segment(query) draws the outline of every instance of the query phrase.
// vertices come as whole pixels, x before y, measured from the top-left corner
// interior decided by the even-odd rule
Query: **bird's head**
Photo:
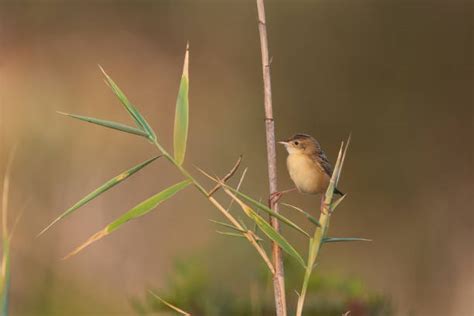
[[[289,154],[310,154],[315,152],[319,148],[319,144],[316,139],[309,135],[305,134],[297,134],[284,141],[279,141],[279,143],[284,145]]]

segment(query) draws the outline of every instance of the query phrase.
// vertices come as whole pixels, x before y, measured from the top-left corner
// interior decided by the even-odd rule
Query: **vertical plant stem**
[[[267,157],[269,184],[269,188],[270,194],[277,192],[276,157],[274,124],[272,104],[271,82],[270,71],[270,65],[265,13],[264,0],[256,0],[258,15],[258,26],[259,30],[262,60],[262,66],[264,89],[264,99],[265,117],[266,137]],[[277,243],[273,242],[272,247],[273,265],[275,269],[275,273],[273,276],[273,281],[276,312],[277,316],[287,316],[283,259],[281,249]],[[279,232],[279,222],[275,217],[270,217],[271,224],[276,231]],[[278,205],[270,200],[269,207],[278,213]]]
[[[322,211],[319,220],[320,226],[316,228],[313,238],[310,239],[308,258],[302,288],[299,297],[297,305],[297,310],[296,315],[301,316],[306,296],[307,289],[310,277],[318,256],[322,241],[329,227],[330,214],[329,210],[324,210],[324,204],[321,208]]]

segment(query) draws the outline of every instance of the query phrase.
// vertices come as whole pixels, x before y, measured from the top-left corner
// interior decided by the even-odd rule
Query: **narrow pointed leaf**
[[[220,225],[242,233],[246,233],[246,231],[234,226],[230,224],[225,223],[213,220],[209,220],[212,222],[218,225]]]
[[[224,191],[238,203],[246,215],[254,221],[265,235],[273,241],[277,243],[286,253],[293,257],[305,268],[305,263],[302,257],[290,243],[279,233],[264,219],[260,216],[252,209],[228,190],[227,188],[224,188]]]
[[[90,237],[88,240],[78,247],[64,258],[64,260],[78,253],[85,248],[96,241],[108,235],[118,229],[124,224],[129,221],[135,219],[144,215],[156,208],[159,204],[168,199],[192,183],[190,180],[185,180],[174,185],[152,196],[146,200],[140,203],[125,213],[116,220],[108,225],[103,229]]]
[[[348,195],[346,194],[345,194],[342,196],[337,200],[332,203],[331,208],[331,212],[333,212],[345,198]]]
[[[340,173],[341,167],[341,162],[343,154],[344,143],[342,141],[340,148],[336,162],[332,176],[331,176],[329,184],[325,194],[324,201],[323,205],[330,205],[332,201],[334,195],[334,191],[336,187],[337,183],[338,175]],[[320,210],[324,213],[325,213],[329,210]]]
[[[238,218],[239,223],[243,226],[241,227],[244,227],[244,229],[248,229],[243,219],[239,217]]]
[[[323,243],[340,242],[345,242],[362,241],[372,241],[371,239],[352,237],[345,238],[331,237],[326,237],[324,238],[323,239]]]
[[[176,105],[175,117],[174,126],[174,157],[178,165],[182,165],[184,161],[186,149],[187,138],[188,134],[189,116],[189,100],[188,96],[189,86],[189,73],[188,69],[189,61],[189,43],[186,48],[185,58],[184,62],[183,71],[180,84]]]
[[[229,186],[224,184],[224,187],[228,189],[256,207],[262,211],[263,211],[277,218],[284,223],[293,228],[304,235],[309,238],[310,236],[301,228],[293,222],[287,218],[280,214],[274,211],[267,206],[260,202],[239,191],[238,191],[233,188]]]
[[[348,138],[346,142],[346,146],[345,146],[343,154],[341,159],[341,163],[337,176],[336,183],[336,187],[339,181],[340,176],[342,172],[342,170],[345,160],[346,155],[349,145],[351,141],[352,135],[352,133],[350,133]]]
[[[131,220],[142,216],[146,214],[158,206],[159,204],[168,199],[192,183],[190,180],[185,180],[168,188],[153,196],[139,204],[123,215],[115,221],[107,226],[107,231],[110,233],[116,230],[122,226],[122,225]]]
[[[99,67],[105,77],[106,82],[120,101],[133,119],[139,128],[146,132],[147,136],[151,139],[155,140],[156,136],[152,128],[136,108],[128,99],[122,91],[106,72],[105,72],[103,68],[99,64]]]
[[[40,232],[38,236],[41,235],[49,229],[56,223],[62,219],[69,215],[76,210],[110,189],[118,184],[122,182],[160,157],[161,156],[156,156],[137,165],[125,171],[113,178],[109,180],[99,187],[87,195],[71,207],[64,212]]]
[[[166,301],[154,293],[155,292],[149,291],[150,294],[159,300],[164,304],[175,311],[183,315],[187,316],[191,316],[191,314],[177,307]]]
[[[279,233],[264,219],[256,213],[256,212],[249,208],[247,214],[257,224],[261,231],[267,235],[271,240],[275,242],[288,254],[293,257],[305,268],[305,263],[302,257],[290,243]]]
[[[239,237],[246,238],[246,236],[241,233],[228,232],[222,231],[217,231],[216,229],[216,233],[223,235],[225,235],[233,237]]]
[[[280,204],[291,208],[303,214],[310,222],[319,227],[321,226],[318,220],[314,217],[305,211],[300,208],[290,204],[284,203],[282,203]]]
[[[223,235],[229,236],[232,237],[244,238],[247,239],[247,238],[244,234],[240,233],[227,232],[221,231],[216,231],[216,233]],[[257,242],[263,241],[262,240],[262,239],[254,234],[254,237]]]
[[[113,129],[128,133],[146,137],[148,137],[148,135],[145,131],[119,123],[111,121],[84,116],[72,114],[61,112],[57,112],[60,114],[68,116],[77,119],[87,122],[102,126],[104,127]]]

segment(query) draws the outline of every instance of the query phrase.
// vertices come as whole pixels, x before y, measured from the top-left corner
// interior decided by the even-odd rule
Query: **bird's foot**
[[[272,205],[276,204],[280,200],[284,193],[285,192],[277,191],[279,192],[274,192],[270,194],[269,200],[269,204]]]
[[[330,212],[330,204],[325,202],[324,197],[325,196],[322,196],[321,201],[321,213],[322,213],[326,215],[328,215]]]

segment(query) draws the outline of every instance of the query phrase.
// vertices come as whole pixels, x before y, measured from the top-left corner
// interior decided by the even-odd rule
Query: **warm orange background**
[[[143,199],[181,178],[163,159],[61,222],[43,237],[35,240],[36,234],[64,209],[112,176],[157,153],[155,149],[142,139],[74,121],[56,114],[56,110],[127,122],[131,121],[102,80],[97,64],[101,64],[146,116],[167,148],[171,148],[174,108],[186,40],[191,44],[190,77],[191,122],[186,167],[198,166],[223,175],[242,152],[249,170],[244,190],[265,198],[267,190],[260,56],[255,3],[248,1],[0,1],[0,172],[4,169],[9,152],[16,143],[18,147],[12,178],[11,219],[28,203],[13,241],[11,315],[100,315],[132,313],[128,299],[132,296],[142,297],[149,286],[162,287],[174,258],[204,252],[216,259],[210,269],[231,271],[223,283],[245,280],[246,270],[259,260],[248,245],[214,234],[215,226],[207,220],[220,215],[191,187],[147,217],[135,221],[68,261],[58,260],[94,232]],[[370,244],[340,244],[325,248],[318,272],[360,277],[369,288],[392,297],[398,315],[471,315],[473,294],[472,111],[472,6],[466,1],[432,1],[426,0],[344,1],[267,1],[267,9],[277,138],[285,138],[296,132],[307,132],[318,138],[333,162],[340,142],[352,131],[353,137],[340,188],[350,194],[331,222],[333,235],[370,237],[375,241]],[[285,200],[314,210],[319,198],[292,194]],[[279,187],[288,188],[291,184],[285,169],[283,148],[279,148]],[[304,247],[304,241],[290,234],[292,240]]]

